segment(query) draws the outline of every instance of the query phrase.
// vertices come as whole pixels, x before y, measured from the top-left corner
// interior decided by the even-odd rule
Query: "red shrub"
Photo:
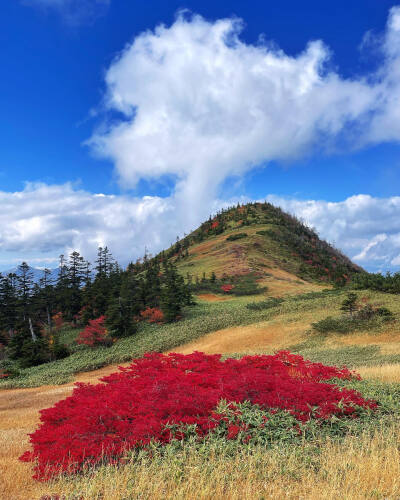
[[[111,463],[119,463],[127,449],[146,446],[152,440],[167,444],[174,436],[170,426],[174,424],[195,424],[199,439],[227,418],[214,412],[221,399],[234,403],[249,401],[266,410],[280,409],[287,410],[300,421],[306,421],[312,418],[323,420],[334,416],[357,416],[358,407],[376,408],[376,403],[364,400],[358,392],[322,382],[334,378],[349,379],[356,376],[347,369],[340,369],[306,361],[300,356],[283,351],[273,355],[247,356],[239,360],[229,359],[222,361],[220,355],[207,355],[197,352],[189,355],[152,353],[133,361],[130,366],[102,379],[103,383],[95,385],[77,383],[72,396],[58,402],[53,407],[41,411],[41,425],[31,436],[32,452],[26,452],[20,459],[24,461],[36,461],[35,478],[47,479],[58,473],[79,471],[86,465],[95,465],[105,460]],[[234,424],[228,428],[227,439],[235,439],[239,431]],[[174,437],[183,438],[182,432]]]
[[[216,221],[212,223],[211,228],[214,229],[218,227],[219,226],[219,222],[217,221]]]
[[[164,315],[162,311],[158,308],[153,308],[147,307],[145,310],[140,312],[140,316],[143,320],[147,320],[150,323],[162,323],[164,320]]]
[[[234,287],[235,286],[230,284],[226,284],[221,286],[221,290],[227,293],[231,291]]]
[[[104,325],[105,316],[101,316],[94,320],[90,320],[88,325],[86,326],[84,330],[79,333],[77,340],[77,344],[83,344],[87,345],[91,347],[95,347],[101,345],[107,345],[110,343],[110,339],[108,335],[108,332]]]

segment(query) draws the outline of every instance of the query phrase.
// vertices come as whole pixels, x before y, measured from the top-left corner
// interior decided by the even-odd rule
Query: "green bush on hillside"
[[[349,293],[346,298],[342,303],[341,310],[348,314],[341,317],[335,318],[330,316],[316,323],[312,323],[312,327],[317,331],[321,333],[333,332],[344,333],[348,333],[355,330],[362,329],[370,329],[377,326],[382,323],[393,320],[395,315],[386,307],[375,307],[371,304],[367,304],[360,306],[357,302],[357,294],[353,293]]]
[[[258,311],[272,308],[276,307],[281,304],[284,300],[283,298],[279,298],[271,297],[266,300],[262,301],[248,303],[246,306],[248,309]]]
[[[246,233],[236,233],[231,235],[226,238],[227,241],[234,241],[245,238],[249,235]]]

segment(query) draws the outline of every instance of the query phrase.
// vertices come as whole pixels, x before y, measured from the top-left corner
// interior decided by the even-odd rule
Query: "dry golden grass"
[[[205,293],[203,294],[198,294],[196,297],[201,300],[205,300],[207,302],[217,302],[221,301],[232,300],[232,297],[226,296],[227,297],[221,296],[220,296],[210,293]]]
[[[255,498],[290,499],[400,499],[400,458],[399,453],[400,429],[393,424],[391,429],[379,432],[372,438],[366,435],[360,438],[347,437],[342,443],[326,442],[316,463],[311,467],[306,455],[298,454],[298,449],[288,454],[284,451],[260,450],[254,455],[229,457],[218,456],[206,458],[195,454],[189,455],[184,462],[175,462],[172,456],[163,461],[132,464],[116,469],[106,466],[92,475],[48,484],[39,483],[31,479],[31,466],[18,461],[18,456],[28,448],[28,434],[36,428],[39,418],[38,411],[69,395],[74,384],[68,384],[61,386],[49,386],[30,389],[0,391],[0,500],[32,500],[51,493],[65,494],[67,499],[78,498],[82,495],[84,499],[120,500],[129,498],[154,499],[251,499]],[[311,310],[296,308],[269,321],[251,325],[224,329],[207,335],[197,341],[173,350],[186,353],[196,350],[212,353],[264,352],[286,347],[308,339],[306,333],[312,323],[332,313],[332,309],[315,308]],[[397,322],[381,332],[359,332],[347,335],[331,335],[324,344],[324,348],[374,344],[380,346],[382,354],[400,354],[400,333]],[[400,382],[400,364],[361,367],[356,370],[365,378],[387,382]],[[96,382],[98,378],[116,370],[115,364],[96,371],[79,374],[75,379],[86,382]],[[311,291],[290,281],[290,277],[281,275],[270,279],[287,292],[296,284],[298,292]],[[214,297],[203,296],[202,300],[214,300]]]
[[[400,383],[400,364],[385,364],[387,365],[375,366],[362,366],[357,368],[357,372],[365,379],[372,379],[377,380],[388,383]]]
[[[224,353],[228,354],[231,353],[265,351],[269,351],[287,347],[296,343],[303,339],[304,332],[310,326],[307,323],[301,321],[293,323],[285,324],[279,323],[263,322],[246,326],[227,328],[205,335],[197,340],[172,350],[175,352],[186,354],[196,351],[201,351],[209,354]]]
[[[366,434],[360,437],[349,437],[340,443],[329,441],[323,443],[321,454],[312,458],[300,455],[298,449],[277,449],[271,450],[259,449],[252,453],[229,456],[213,455],[202,456],[194,451],[180,456],[170,456],[160,460],[147,460],[137,463],[132,463],[119,468],[105,467],[93,474],[71,480],[65,480],[48,486],[48,493],[65,493],[67,498],[102,499],[122,500],[127,499],[229,499],[233,500],[256,499],[276,499],[333,500],[390,499],[397,500],[400,496],[400,454],[398,444],[400,437],[400,430],[394,426],[384,431],[378,431],[372,436]]]
[[[51,406],[59,400],[71,394],[74,383],[70,383],[60,386],[45,386],[29,389],[4,390],[0,392],[0,500],[31,500],[39,498],[45,492],[47,487],[31,479],[32,470],[30,465],[20,462],[18,458],[29,446],[29,438],[27,434],[34,431],[39,422],[39,410]],[[117,366],[113,365],[95,371],[78,374],[76,379],[83,382],[96,382],[101,377],[116,371]]]

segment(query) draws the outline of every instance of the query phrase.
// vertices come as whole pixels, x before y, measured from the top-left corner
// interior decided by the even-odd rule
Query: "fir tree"
[[[75,251],[70,254],[68,266],[67,280],[68,292],[67,315],[76,325],[76,316],[80,311],[82,303],[82,286],[85,280],[86,264],[79,252]]]
[[[138,282],[133,274],[129,273],[125,273],[118,296],[112,299],[106,313],[106,324],[112,336],[118,338],[130,336],[137,331],[137,324],[134,317],[140,313],[139,290]]]
[[[8,339],[10,339],[14,336],[18,320],[18,305],[17,282],[17,276],[15,273],[11,273],[6,276],[1,276],[0,281],[0,330],[7,332]]]
[[[341,309],[342,311],[347,312],[349,313],[352,318],[353,314],[357,309],[357,294],[353,293],[349,293],[346,299],[342,302]]]
[[[190,294],[189,287],[185,285],[183,277],[179,275],[174,265],[170,263],[165,263],[164,268],[164,276],[160,305],[166,321],[169,322],[176,320],[181,314],[183,305],[190,303],[192,299]]]

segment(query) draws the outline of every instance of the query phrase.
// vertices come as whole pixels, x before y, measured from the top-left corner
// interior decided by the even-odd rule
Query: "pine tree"
[[[9,340],[14,336],[16,330],[18,319],[18,305],[17,282],[17,276],[15,273],[11,273],[6,276],[1,276],[0,281],[0,330],[6,332]]]
[[[24,262],[18,266],[17,279],[17,283],[19,299],[21,309],[24,322],[27,319],[29,312],[30,299],[33,286],[33,274],[30,268],[26,262]]]
[[[66,313],[67,309],[69,297],[68,282],[68,268],[65,257],[62,253],[59,257],[59,261],[58,274],[55,293],[56,293],[56,305],[59,313],[60,312]]]
[[[165,263],[164,268],[163,284],[160,303],[162,311],[167,322],[175,321],[181,314],[183,305],[191,303],[191,294],[188,286],[185,285],[183,277],[179,275],[174,265],[170,263]]]
[[[106,313],[106,324],[112,336],[118,338],[130,336],[137,331],[137,324],[134,317],[140,313],[139,289],[138,282],[133,274],[129,273],[125,273],[118,295],[111,300]]]
[[[349,313],[352,318],[353,314],[357,309],[357,303],[356,305],[357,299],[357,294],[353,293],[348,293],[347,298],[343,301],[341,306],[341,310]]]
[[[51,270],[47,268],[43,269],[43,274],[39,281],[39,285],[35,287],[34,295],[33,293],[35,307],[40,315],[44,317],[44,321],[47,325],[47,327],[50,333],[52,332],[52,319],[51,319],[53,307],[54,307],[55,296],[53,283],[51,279]]]
[[[79,252],[75,251],[70,254],[69,258],[67,278],[68,295],[67,308],[67,315],[76,325],[76,316],[80,311],[82,304],[82,286],[85,280],[86,264]]]

